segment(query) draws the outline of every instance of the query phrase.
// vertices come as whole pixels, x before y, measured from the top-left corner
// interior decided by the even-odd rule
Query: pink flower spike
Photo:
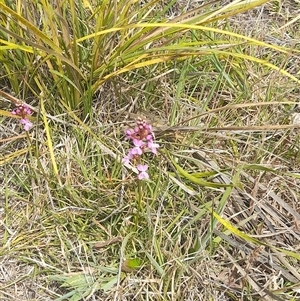
[[[147,173],[148,165],[146,164],[147,165],[138,164],[137,167],[138,171],[140,171],[139,176],[138,174],[138,179],[140,180],[145,179],[149,179],[149,174]]]

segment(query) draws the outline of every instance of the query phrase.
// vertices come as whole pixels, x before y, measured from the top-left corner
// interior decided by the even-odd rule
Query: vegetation
[[[298,300],[300,296],[299,207],[300,189],[298,88],[299,82],[299,18],[300,4],[296,1],[241,0],[227,1],[137,1],[113,0],[53,1],[45,0],[15,1],[1,0],[0,5],[0,177],[0,240],[0,300],[7,300],[224,300]],[[135,131],[136,121],[141,128]]]

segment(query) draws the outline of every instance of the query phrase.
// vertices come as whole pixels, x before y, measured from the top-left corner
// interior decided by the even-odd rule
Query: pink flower
[[[157,148],[159,148],[159,144],[152,142],[154,141],[149,141],[147,146],[151,151],[153,154],[157,154]]]
[[[30,121],[27,116],[31,115],[33,113],[27,104],[22,104],[15,108],[11,113],[14,115],[21,116],[20,123],[25,126],[24,127],[25,131],[31,130],[29,129],[32,128],[33,124]]]
[[[135,146],[131,149],[130,153],[134,156],[137,155],[139,155],[139,156],[143,154],[143,148],[145,144],[142,140],[132,139],[132,141],[134,145]]]
[[[154,135],[150,134],[148,136],[147,134],[146,140],[149,141],[153,141],[153,136]]]
[[[130,151],[132,155],[142,155],[143,153],[143,151],[140,147],[136,146],[135,147],[130,150],[132,151]]]
[[[131,139],[132,137],[133,131],[131,129],[127,129],[129,130],[126,130],[126,138]]]
[[[135,147],[143,148],[141,147],[144,146],[145,142],[144,144],[144,141],[136,139],[132,139],[132,141]]]
[[[139,176],[138,174],[138,179],[140,180],[145,179],[149,179],[149,174],[147,173],[148,165],[146,164],[147,165],[138,164],[137,167],[138,171],[140,171]]]
[[[27,131],[28,131],[32,128],[33,124],[27,119],[22,119],[24,118],[20,119],[20,123],[24,125],[24,130]]]
[[[128,155],[126,156],[122,159],[123,164],[124,163],[125,164],[129,164],[129,163],[132,158]]]
[[[30,108],[25,104],[23,106],[23,112],[28,115],[32,115],[30,114],[32,113]]]

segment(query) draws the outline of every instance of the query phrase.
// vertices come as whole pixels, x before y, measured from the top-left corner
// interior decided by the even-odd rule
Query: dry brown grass
[[[135,86],[125,80],[119,82],[123,97],[121,103],[109,83],[101,88],[94,105],[95,123],[89,125],[93,132],[112,148],[116,154],[123,153],[123,146],[118,142],[126,122],[130,123],[130,113],[124,116],[123,109],[132,114],[148,108],[147,104],[151,102],[151,112],[156,113],[167,131],[156,131],[161,143],[178,156],[178,162],[191,171],[221,170],[211,181],[229,184],[239,172],[243,189],[233,188],[226,198],[226,188],[213,189],[188,183],[181,176],[181,187],[167,178],[165,170],[173,172],[172,163],[162,156],[157,163],[153,192],[148,198],[147,214],[136,233],[128,233],[134,213],[133,200],[136,196],[133,182],[125,173],[120,180],[120,165],[105,154],[94,137],[65,116],[58,116],[60,123],[52,125],[55,152],[60,168],[63,185],[59,185],[51,167],[47,151],[45,132],[37,129],[31,139],[33,151],[28,151],[28,146],[15,123],[5,121],[0,124],[1,177],[0,196],[1,212],[0,245],[0,301],[19,301],[57,300],[72,289],[71,285],[63,288],[60,281],[53,281],[52,275],[67,276],[84,275],[87,279],[100,277],[103,284],[110,276],[119,275],[115,285],[106,291],[96,289],[81,300],[219,300],[298,300],[300,296],[300,272],[299,259],[283,253],[282,249],[298,253],[300,233],[299,129],[265,129],[261,131],[245,130],[255,126],[281,125],[291,123],[292,106],[279,104],[251,107],[253,103],[267,102],[298,101],[299,89],[279,73],[247,62],[228,62],[228,71],[238,83],[244,82],[245,88],[229,88],[224,81],[214,92],[208,107],[216,112],[196,118],[201,112],[203,101],[210,96],[209,86],[194,88],[193,74],[189,73],[177,104],[176,115],[172,115],[179,74],[167,74],[152,82],[160,88],[149,89],[142,84]],[[299,14],[300,6],[297,1],[274,2],[229,20],[231,29],[268,42],[295,47],[300,37],[297,28],[299,21],[284,29],[279,28]],[[207,211],[208,205],[233,225],[262,244],[232,234]],[[144,259],[144,265],[137,271],[120,275],[124,259],[137,254]],[[288,66],[288,70],[299,79],[299,58],[293,56],[277,57],[271,58],[277,65]],[[255,48],[244,50],[262,58],[273,55]],[[218,110],[224,105],[248,103],[248,107],[240,107]],[[217,70],[212,70],[204,80],[217,81]],[[24,155],[9,159],[11,153],[24,150]],[[244,130],[219,130],[225,127],[244,127]],[[201,124],[201,131],[187,131]],[[185,132],[168,126],[187,127]],[[101,242],[101,247],[95,248],[97,242]],[[142,90],[144,100],[139,97]]]

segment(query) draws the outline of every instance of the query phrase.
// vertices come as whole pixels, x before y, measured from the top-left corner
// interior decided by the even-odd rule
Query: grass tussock
[[[300,276],[299,255],[299,124],[298,119],[299,51],[297,46],[300,5],[293,1],[217,1],[198,3],[152,1],[148,3],[121,1],[66,1],[62,3],[28,1],[25,8],[23,3],[0,2],[0,60],[3,67],[0,71],[0,261],[0,300],[104,300],[298,300]],[[141,159],[148,165],[149,180],[137,181],[136,163],[123,165],[122,160],[132,146],[126,137],[125,130],[133,127],[138,116],[152,125],[156,141],[160,146],[157,156],[146,151]],[[34,126],[28,131],[24,131],[16,115],[10,113],[14,107],[24,102],[29,105],[33,113],[29,118]]]

